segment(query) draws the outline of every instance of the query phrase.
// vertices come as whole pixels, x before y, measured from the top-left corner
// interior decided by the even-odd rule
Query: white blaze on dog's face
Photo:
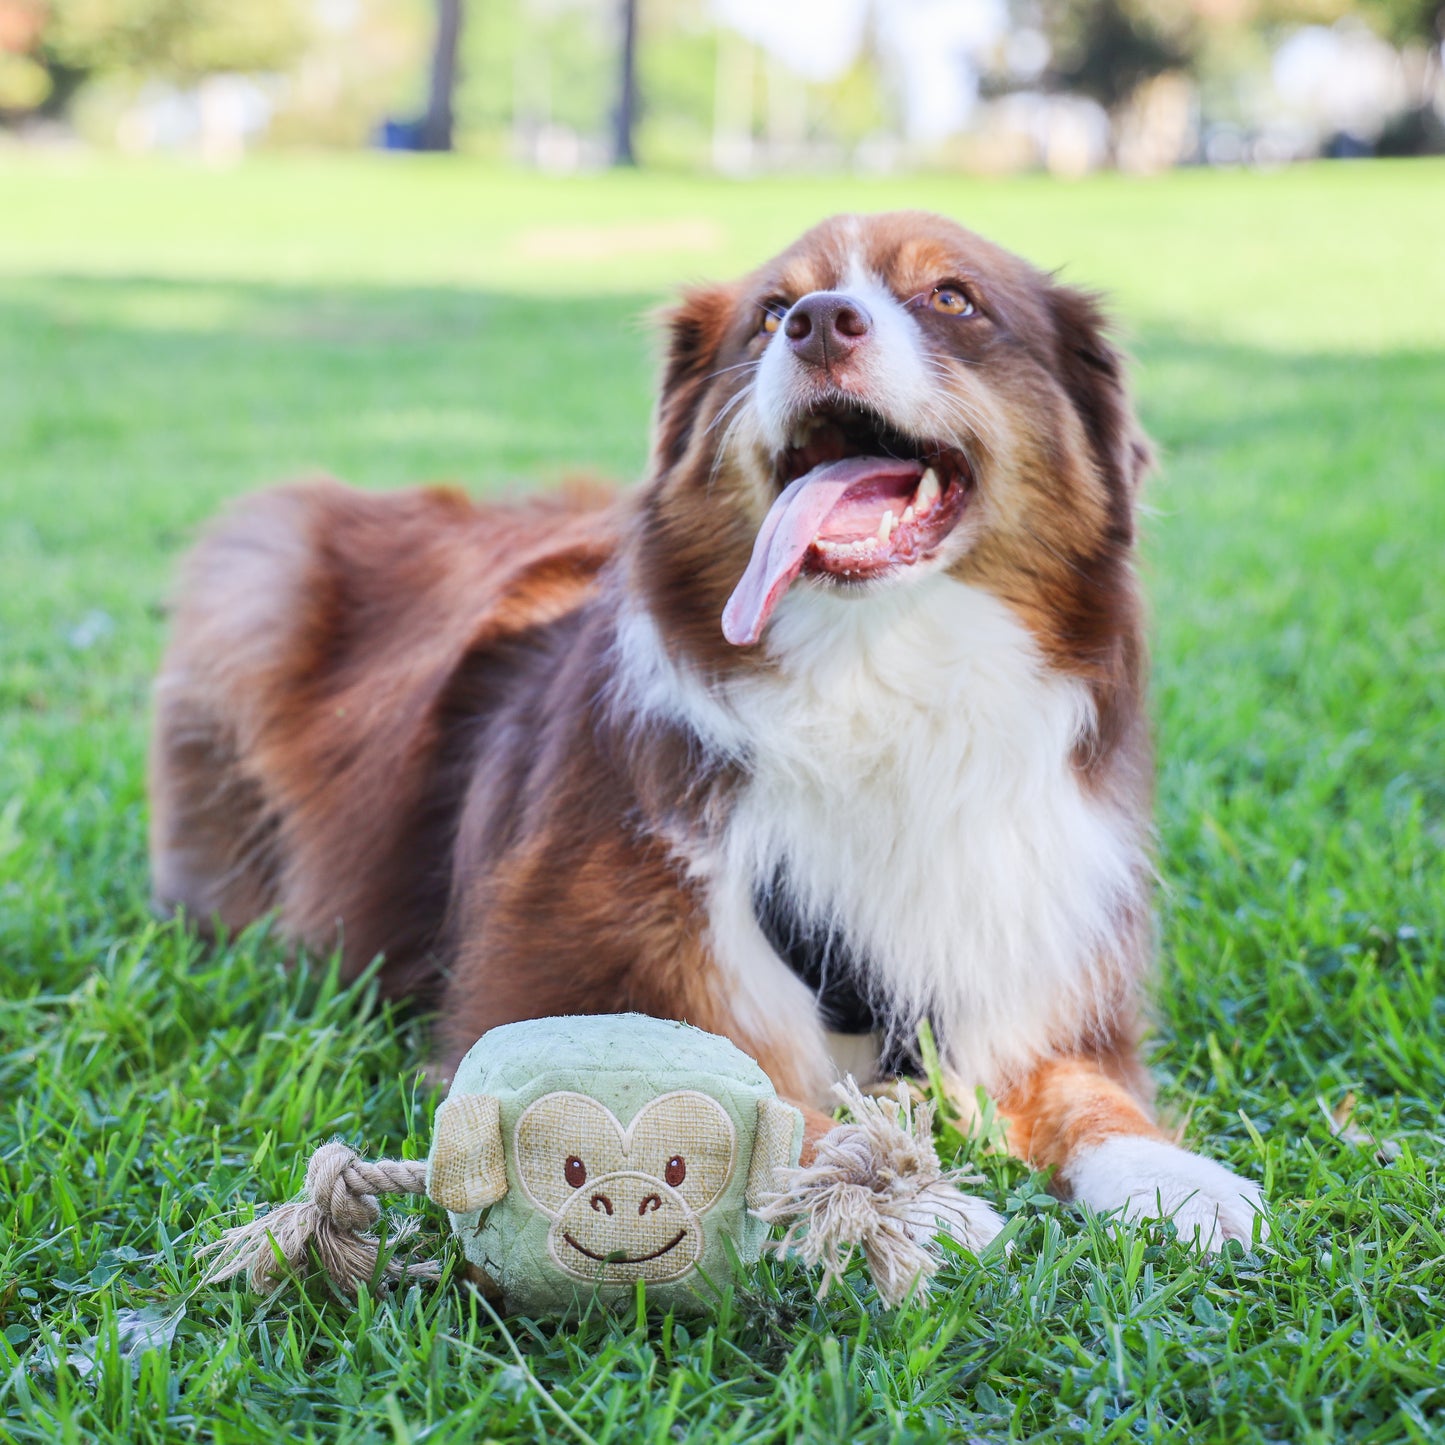
[[[688,575],[694,597],[723,566],[731,568],[721,630],[734,647],[757,643],[781,598],[797,583],[862,597],[943,569],[1002,594],[1023,612],[1058,614],[1073,601],[1087,614],[1095,604],[1071,594],[1072,553],[1123,555],[1132,527],[1132,487],[1146,454],[1123,397],[1119,365],[1090,298],[1057,285],[1033,267],[938,216],[905,213],[827,221],[740,285],[693,292],[674,315],[673,342],[659,409],[656,457],[658,545],[672,548],[677,581],[659,579],[670,592]],[[738,537],[746,536],[750,556],[737,555]]]
[[[516,1127],[516,1165],[525,1194],[552,1220],[547,1243],[555,1264],[575,1277],[616,1283],[641,1278],[656,1282],[679,1277],[701,1258],[706,1247],[702,1216],[722,1193],[732,1174],[736,1155],[735,1132],[728,1114],[716,1101],[697,1091],[681,1089],[648,1102],[625,1129],[605,1104],[579,1092],[559,1091],[544,1095],[525,1109]]]
[[[759,531],[748,569],[723,614],[724,634],[736,645],[754,644],[781,595],[799,573],[854,582],[899,578],[958,553],[966,538],[956,537],[974,472],[952,407],[913,313],[919,305],[964,321],[979,315],[962,281],[940,283],[923,296],[901,301],[856,258],[836,289],[810,291],[791,302],[780,296],[763,302],[763,347],[750,408],[764,457],[761,474],[784,485]]]

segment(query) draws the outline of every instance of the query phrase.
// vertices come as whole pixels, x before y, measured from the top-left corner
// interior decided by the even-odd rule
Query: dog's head
[[[773,612],[790,591],[826,589],[867,606],[881,591],[908,588],[939,572],[991,589],[1030,623],[1046,652],[1087,673],[1093,653],[1114,648],[1119,608],[1133,599],[1128,574],[1136,483],[1149,455],[1125,394],[1120,363],[1094,300],[943,218],[923,213],[833,217],[736,285],[695,289],[674,309],[656,421],[653,466],[641,550],[654,611],[682,644],[719,662],[762,639]]]

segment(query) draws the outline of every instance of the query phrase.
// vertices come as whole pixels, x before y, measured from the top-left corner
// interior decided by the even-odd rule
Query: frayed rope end
[[[822,1266],[820,1299],[844,1272],[856,1248],[861,1250],[881,1300],[890,1307],[910,1296],[925,1298],[939,1266],[938,1236],[945,1233],[977,1253],[1003,1229],[1003,1221],[986,1202],[961,1192],[958,1185],[979,1182],[980,1176],[961,1170],[943,1170],[932,1140],[933,1104],[914,1105],[905,1085],[900,1084],[896,1099],[866,1096],[851,1077],[833,1087],[854,1121],[837,1126],[818,1141],[812,1164],[778,1172],[781,1187],[755,1213],[767,1222],[789,1222],[785,1235],[772,1247],[779,1252],[795,1251],[807,1266]]]

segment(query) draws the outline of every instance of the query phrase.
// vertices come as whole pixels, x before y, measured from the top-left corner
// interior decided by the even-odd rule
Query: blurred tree
[[[41,42],[41,54],[62,69],[83,75],[113,74],[155,76],[189,82],[214,73],[284,70],[303,52],[308,38],[307,17],[297,0],[79,0],[50,0]]]
[[[40,0],[0,0],[0,120],[35,112],[49,99],[54,89],[53,79],[35,56],[43,30],[46,14]]]
[[[454,147],[454,98],[457,86],[458,58],[464,15],[462,0],[437,0],[437,28],[432,58],[427,110],[422,122],[420,137],[421,149],[431,151],[451,151]]]
[[[1445,43],[1445,0],[1363,0],[1363,11],[1382,35],[1396,45],[1422,43],[1433,48]]]
[[[1042,0],[1037,12],[1053,52],[1048,77],[1062,90],[1079,92],[1096,100],[1113,115],[1144,82],[1167,71],[1189,68],[1198,48],[1198,27],[1191,7],[1162,0]]]
[[[1380,36],[1396,46],[1420,44],[1433,48],[1445,42],[1445,0],[1191,0],[1192,4],[1207,14],[1213,7],[1222,5],[1233,18],[1271,31],[1302,24],[1331,25],[1350,16],[1364,21]]]
[[[1445,120],[1437,101],[1440,69],[1445,51],[1445,0],[1364,0],[1365,11],[1381,34],[1398,47],[1423,46],[1427,60],[1416,71],[1417,92],[1406,110],[1392,119],[1378,142],[1378,153],[1386,155],[1445,154]]]
[[[636,163],[634,144],[637,99],[636,74],[637,0],[620,0],[619,11],[620,28],[618,97],[614,114],[613,165],[633,167]]]

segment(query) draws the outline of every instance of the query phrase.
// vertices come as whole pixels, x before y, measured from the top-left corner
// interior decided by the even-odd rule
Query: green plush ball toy
[[[374,1229],[382,1213],[376,1195],[398,1192],[424,1194],[447,1211],[474,1285],[509,1311],[541,1315],[573,1315],[594,1299],[606,1304],[631,1300],[640,1280],[657,1303],[687,1311],[705,1310],[731,1275],[731,1261],[757,1262],[771,1229],[759,1210],[798,1163],[803,1131],[802,1112],[782,1102],[759,1066],[729,1041],[690,1026],[637,1014],[539,1019],[502,1026],[485,1034],[464,1057],[436,1117],[429,1160],[365,1160],[339,1140],[320,1147],[309,1162],[303,1196],[228,1230],[202,1252],[211,1255],[210,1281],[245,1273],[255,1289],[268,1290],[312,1262],[348,1295],[388,1279],[437,1277],[439,1266],[383,1253]]]
[[[382,1216],[378,1194],[424,1194],[447,1211],[472,1283],[509,1312],[571,1316],[592,1303],[626,1303],[642,1281],[650,1298],[667,1309],[706,1311],[738,1263],[758,1261],[775,1222],[789,1226],[777,1246],[822,1269],[821,1295],[859,1249],[886,1304],[925,1293],[941,1258],[940,1232],[977,1251],[1002,1227],[989,1206],[958,1192],[963,1173],[942,1168],[931,1139],[932,1106],[914,1105],[903,1086],[893,1101],[866,1096],[850,1078],[835,1089],[853,1117],[816,1141],[809,1166],[798,1168],[804,1117],[780,1099],[758,1065],[729,1041],[681,1023],[627,1014],[543,1019],[504,1025],[485,1034],[466,1055],[437,1114],[429,1159],[366,1161],[340,1140],[325,1144],[310,1157],[303,1195],[226,1231],[205,1249],[212,1282],[244,1273],[257,1290],[269,1290],[312,1263],[349,1296],[391,1279],[439,1277],[440,1265],[383,1249],[375,1228]],[[391,1237],[394,1245],[416,1226],[413,1219]]]
[[[627,1014],[534,1020],[504,1026],[487,1033],[466,1055],[437,1114],[426,1179],[428,1196],[447,1210],[477,1286],[509,1307],[540,1313],[569,1313],[595,1296],[606,1302],[630,1298],[639,1279],[663,1306],[696,1307],[730,1276],[729,1253],[747,1264],[760,1258],[769,1226],[751,1213],[773,1189],[776,1170],[798,1163],[803,1115],[780,1100],[760,1067],[727,1040],[684,1024]]]

